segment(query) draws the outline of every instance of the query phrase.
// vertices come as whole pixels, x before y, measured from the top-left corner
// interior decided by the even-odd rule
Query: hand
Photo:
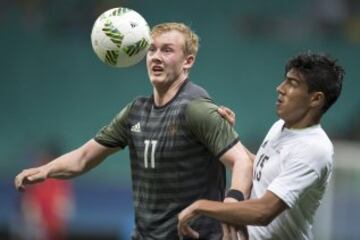
[[[239,227],[238,227],[237,231],[237,235],[239,240],[248,240],[249,238],[249,234],[246,226],[244,225]]]
[[[233,226],[225,223],[220,224],[222,225],[223,232],[223,236],[222,240],[239,240],[237,233],[237,229]]]
[[[42,182],[46,179],[48,174],[44,167],[39,167],[37,168],[32,168],[24,170],[15,177],[15,186],[18,191],[24,191],[25,189],[25,185],[33,184],[37,183]]]
[[[193,219],[197,217],[198,215],[196,212],[197,207],[198,205],[201,200],[195,202],[186,208],[182,210],[180,214],[178,216],[178,224],[177,228],[178,230],[178,234],[181,240],[183,237],[184,236],[189,236],[196,239],[199,239],[199,233],[197,232],[188,225],[189,222]]]
[[[230,109],[224,106],[220,106],[218,109],[219,114],[233,126],[235,126],[236,119],[236,115],[235,112],[234,112]]]
[[[222,223],[223,233],[223,240],[248,240],[249,237],[248,232],[246,226],[235,226],[224,223]],[[224,199],[225,204],[226,203],[237,202],[239,201],[235,199],[230,197],[228,197]]]

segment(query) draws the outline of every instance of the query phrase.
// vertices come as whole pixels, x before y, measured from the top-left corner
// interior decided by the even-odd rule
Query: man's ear
[[[325,96],[323,92],[316,92],[312,93],[310,106],[316,108],[320,108],[320,109],[324,106],[325,102]]]
[[[184,69],[189,70],[193,65],[195,61],[195,56],[190,54],[191,55],[186,56],[185,60],[184,61]]]

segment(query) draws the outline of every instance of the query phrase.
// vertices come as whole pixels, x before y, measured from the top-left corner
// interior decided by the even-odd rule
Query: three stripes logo
[[[135,132],[140,133],[141,131],[141,129],[140,122],[137,123],[131,127],[131,132]]]
[[[142,39],[134,44],[129,46],[125,48],[124,49],[125,53],[130,57],[131,57],[137,54],[142,50],[146,48],[149,44],[147,40],[143,38],[144,39]]]
[[[116,65],[119,54],[119,51],[111,50],[113,51],[110,50],[106,51],[105,58],[106,63],[113,65]]]
[[[108,18],[104,24],[104,28],[103,26],[102,30],[105,34],[105,35],[109,37],[111,41],[119,47],[120,47],[124,38],[124,36],[118,29],[113,26],[112,22],[111,22]]]
[[[120,48],[123,38],[124,40],[124,35],[116,28],[115,28],[112,23],[108,18],[104,24],[104,26],[102,29],[106,36],[108,36],[111,41],[118,47]],[[108,63],[112,65],[114,65],[117,63],[117,59],[119,55],[120,55],[119,50],[108,50],[107,52],[106,50],[105,61]]]

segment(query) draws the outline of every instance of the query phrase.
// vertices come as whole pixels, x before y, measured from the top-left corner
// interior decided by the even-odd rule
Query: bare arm
[[[181,212],[178,217],[179,220],[178,227],[179,234],[183,235],[196,236],[191,228],[186,224],[192,219],[200,215],[204,215],[218,220],[224,222],[235,225],[259,225],[266,226],[277,216],[287,208],[287,206],[283,201],[270,191],[267,191],[261,198],[234,203],[226,203],[204,200],[198,200]]]
[[[259,199],[254,199],[236,203],[222,203],[207,201],[199,202],[196,213],[204,215],[226,222],[237,225],[256,225],[265,226],[269,224],[274,218],[287,208],[287,205],[283,201],[270,191],[267,191],[264,196]]]
[[[15,179],[15,186],[18,190],[22,191],[25,189],[25,185],[30,184],[34,184],[43,181],[48,178],[67,179],[80,175],[88,171],[102,162],[105,158],[119,149],[120,148],[108,148],[101,145],[92,139],[80,147],[70,152],[63,155],[44,165],[34,168],[26,169],[17,175]]]
[[[253,162],[250,155],[248,153],[246,148],[239,142],[236,144],[221,156],[220,160],[228,167],[233,170],[232,171],[231,184],[230,188],[238,190],[244,193],[245,199],[249,196],[252,184],[252,164]]]
[[[252,183],[252,165],[253,161],[248,153],[247,149],[239,142],[231,148],[221,156],[220,160],[226,165],[232,169],[232,176],[230,189],[240,190],[244,195],[245,199],[249,197],[251,189]],[[248,235],[247,230],[245,226],[234,226],[226,224],[223,222],[222,226],[223,230],[223,239],[237,239],[236,232],[239,232],[241,236],[241,239],[248,239]],[[229,203],[239,201],[233,198],[228,197],[223,201]]]

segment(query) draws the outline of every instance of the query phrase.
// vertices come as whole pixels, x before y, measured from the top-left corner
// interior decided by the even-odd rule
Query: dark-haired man
[[[322,198],[332,172],[333,145],[320,125],[320,120],[323,115],[337,99],[341,92],[344,70],[332,59],[326,56],[318,54],[307,53],[298,55],[289,61],[285,68],[285,79],[277,88],[278,96],[276,104],[277,113],[280,118],[271,128],[262,143],[254,160],[253,171],[253,185],[250,200],[234,203],[224,203],[205,200],[198,200],[182,211],[179,217],[178,231],[180,235],[195,235],[187,223],[196,216],[203,215],[211,217],[223,222],[236,225],[253,225],[248,227],[250,239],[313,239],[312,228],[313,218]],[[228,108],[221,112],[231,121],[234,117]]]

